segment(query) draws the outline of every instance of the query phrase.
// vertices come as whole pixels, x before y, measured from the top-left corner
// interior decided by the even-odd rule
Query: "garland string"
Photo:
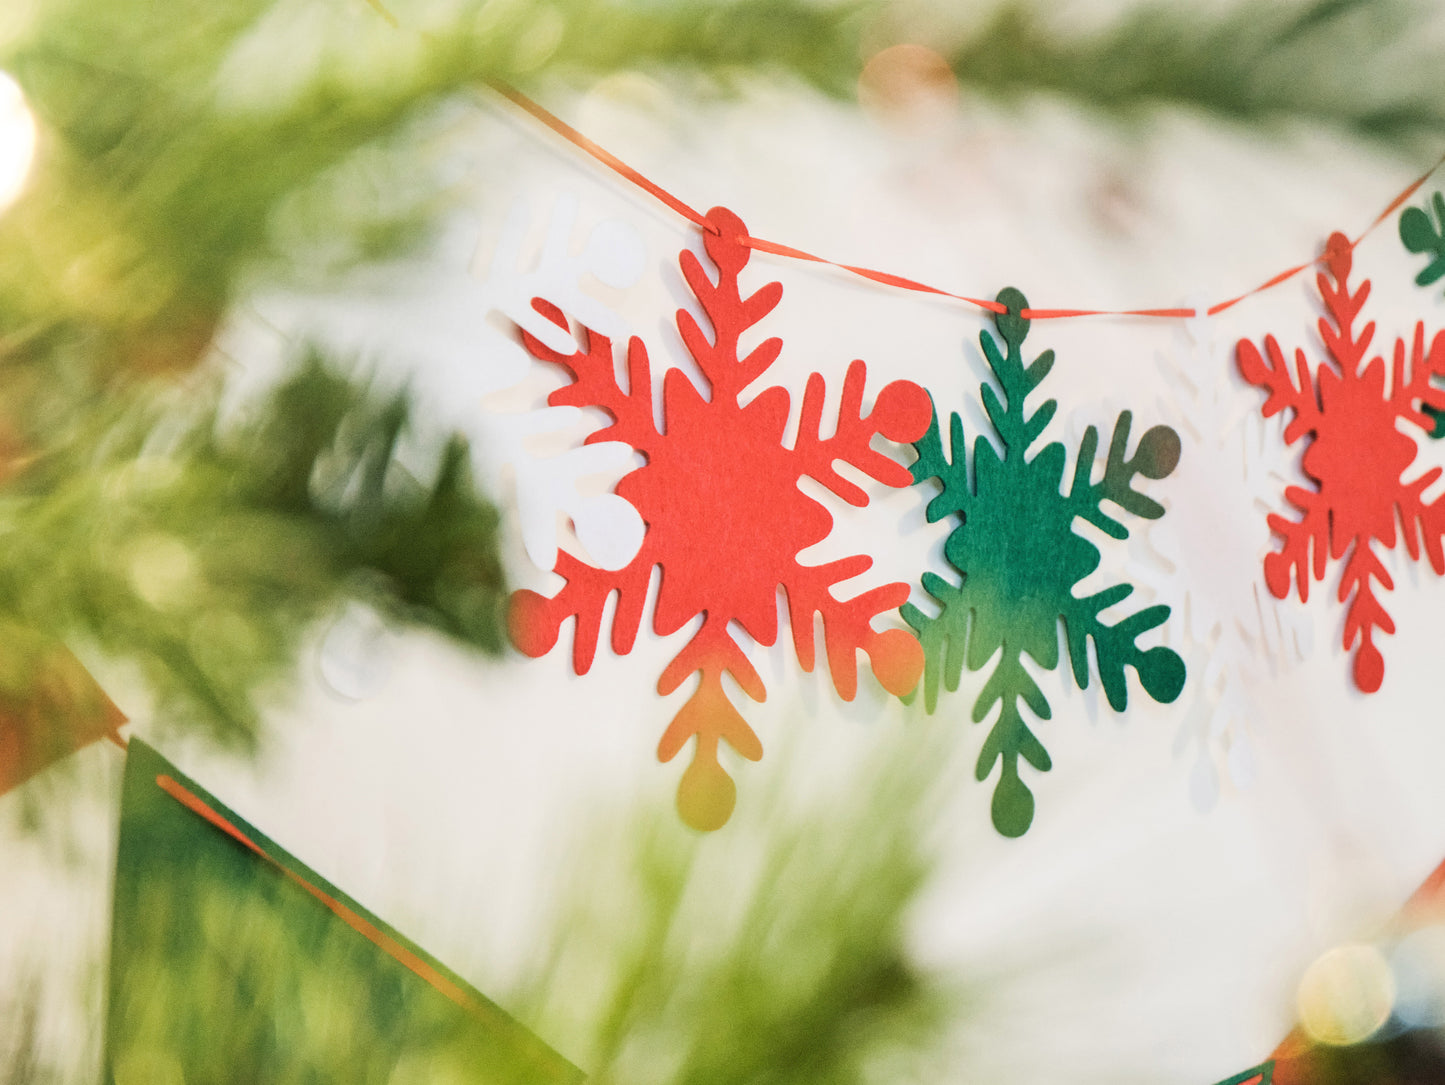
[[[651,180],[515,88],[500,80],[489,80],[488,86],[534,119],[708,233],[718,234],[719,227],[684,201]],[[836,262],[796,248],[745,234],[738,239],[743,245],[754,250],[793,259],[827,265],[880,284],[956,300],[993,313],[1007,312],[997,301],[966,296],[884,271]],[[1026,308],[1019,315],[1025,320],[1063,319],[1090,316],[1117,316],[1174,319],[1188,319],[1198,315],[1193,307],[1110,309],[1074,308]],[[1205,315],[1213,316],[1285,282],[1323,260],[1323,256],[1291,267],[1249,290],[1206,308]],[[1351,250],[1409,200],[1445,162],[1444,153],[1433,165],[1391,200],[1384,210],[1348,245]]]

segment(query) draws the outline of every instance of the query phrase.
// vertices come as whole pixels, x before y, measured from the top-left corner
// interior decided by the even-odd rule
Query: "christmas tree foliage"
[[[1062,621],[1075,680],[1082,689],[1089,683],[1088,640],[1093,639],[1099,678],[1111,706],[1121,712],[1127,705],[1126,665],[1135,669],[1146,692],[1157,701],[1172,702],[1182,690],[1186,671],[1178,654],[1164,647],[1141,649],[1136,640],[1168,619],[1169,606],[1150,606],[1111,626],[1100,621],[1099,613],[1129,597],[1133,587],[1123,583],[1082,599],[1072,589],[1099,566],[1100,551],[1073,528],[1076,517],[1084,519],[1115,539],[1127,539],[1128,529],[1102,509],[1105,499],[1146,520],[1163,516],[1164,508],[1132,486],[1135,476],[1162,479],[1177,465],[1181,445],[1175,431],[1159,425],[1144,433],[1132,457],[1127,454],[1132,415],[1123,411],[1116,422],[1101,480],[1092,481],[1099,432],[1091,425],[1082,439],[1069,491],[1060,494],[1067,453],[1062,443],[1051,442],[1030,458],[1027,453],[1057,410],[1053,399],[1029,413],[1024,401],[1048,375],[1055,358],[1049,350],[1026,366],[1021,351],[1031,323],[1019,315],[1028,303],[1019,291],[1007,288],[997,298],[1009,311],[994,318],[1003,344],[986,332],[979,335],[983,352],[1004,396],[987,383],[981,386],[982,401],[1003,448],[1002,459],[987,438],[974,439],[971,483],[962,420],[956,412],[950,419],[950,452],[944,448],[936,410],[912,470],[915,483],[937,478],[943,487],[926,509],[930,523],[954,516],[957,524],[945,543],[945,557],[962,575],[961,585],[929,572],[921,580],[940,608],[935,618],[909,603],[901,611],[923,645],[926,661],[923,689],[927,711],[936,709],[940,685],[956,691],[965,662],[973,671],[998,658],[972,710],[975,723],[1000,706],[977,761],[976,776],[982,781],[1001,763],[992,806],[993,824],[1004,835],[1021,836],[1032,822],[1035,799],[1018,772],[1021,757],[1039,772],[1051,768],[1051,759],[1019,710],[1024,703],[1042,720],[1051,717],[1048,701],[1022,662],[1024,654],[1050,671],[1060,662],[1058,623]]]
[[[1410,0],[1248,0],[1227,4],[1181,4],[1158,0],[1131,4],[1093,33],[1082,32],[1075,21],[1057,18],[1061,6],[1042,0],[1001,0],[980,28],[947,50],[948,59],[961,82],[1000,95],[1052,93],[1112,114],[1142,114],[1152,107],[1172,104],[1245,124],[1268,125],[1289,118],[1350,131],[1365,139],[1432,144],[1445,125],[1445,84],[1428,25],[1439,9]],[[1339,80],[1341,69],[1355,70],[1357,79]],[[1358,64],[1361,56],[1372,58],[1369,66]]]
[[[430,479],[418,480],[397,462],[397,445],[413,414],[405,397],[375,395],[331,372],[313,355],[259,404],[251,418],[223,424],[216,418],[213,393],[196,392],[161,403],[126,400],[111,408],[96,406],[71,440],[53,442],[47,455],[10,484],[0,524],[7,559],[0,569],[0,612],[17,625],[61,642],[83,643],[140,666],[169,725],[192,722],[234,742],[252,739],[259,727],[258,694],[291,670],[307,628],[348,597],[365,599],[396,621],[419,623],[480,649],[499,649],[504,581],[496,549],[497,513],[471,485],[466,444],[454,439],[436,455]],[[0,648],[0,662],[25,644],[12,636]]]
[[[958,971],[919,959],[912,918],[933,882],[939,858],[931,839],[961,764],[949,728],[924,724],[904,742],[885,742],[862,759],[835,768],[827,789],[798,789],[793,778],[804,745],[794,740],[773,753],[785,762],[738,810],[725,833],[704,837],[654,813],[645,801],[582,824],[549,920],[548,954],[537,956],[519,994],[508,999],[523,1020],[585,1068],[591,1085],[878,1085],[897,1082],[991,1081],[974,1057],[1011,976]]]

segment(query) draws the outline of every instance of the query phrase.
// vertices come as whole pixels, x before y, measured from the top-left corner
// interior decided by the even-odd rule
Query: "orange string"
[[[646,177],[506,83],[494,80],[489,86],[537,120],[701,228],[716,234],[717,228],[699,212]],[[960,301],[999,314],[1008,311],[1000,303],[959,294],[887,272],[837,262],[779,243],[749,236],[741,239],[743,244],[760,252],[827,265],[880,284]],[[1170,319],[1195,317],[1195,309],[1183,307],[1122,309],[1024,308],[1019,315],[1028,320],[1063,319],[1090,316],[1122,316]],[[1425,172],[1390,201],[1384,210],[1350,244],[1352,249],[1400,208],[1445,162],[1444,154]],[[1318,259],[1289,268],[1252,289],[1204,309],[1209,317],[1225,311],[1245,300],[1276,287],[1317,263]]]
[[[798,249],[754,237],[748,236],[740,239],[743,244],[755,250],[805,261],[819,263],[838,268],[872,281],[913,291],[951,298],[965,302],[996,313],[1007,313],[1007,307],[995,301],[984,300],[957,294],[893,274],[872,269],[838,263]]]
[[[184,806],[276,869],[319,901],[353,929],[448,998],[482,1019],[489,1020],[495,1016],[489,1007],[479,1002],[432,966],[351,908],[281,864],[221,814],[170,776],[162,775],[156,778],[157,785]]]
[[[693,223],[714,234],[718,231],[703,215],[552,114],[537,103],[502,81],[494,80],[489,83],[492,88],[549,128],[592,156]]]

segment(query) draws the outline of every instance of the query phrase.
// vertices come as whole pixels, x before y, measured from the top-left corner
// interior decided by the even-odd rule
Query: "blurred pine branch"
[[[291,669],[307,627],[348,596],[364,598],[385,612],[483,650],[499,651],[504,582],[496,550],[497,514],[470,483],[466,445],[456,437],[444,447],[430,477],[416,480],[396,461],[397,444],[412,415],[405,396],[380,397],[334,373],[312,354],[253,411],[251,421],[223,428],[216,420],[212,394],[202,391],[93,408],[86,428],[67,441],[53,442],[0,497],[0,534],[7,558],[0,570],[0,613],[61,641],[94,645],[110,656],[137,662],[157,693],[166,719],[206,724],[232,740],[247,740],[258,728],[257,695]]]
[[[951,49],[948,59],[962,82],[986,91],[1012,95],[1050,91],[1110,114],[1139,113],[1160,104],[1183,106],[1237,122],[1259,125],[1293,121],[1340,129],[1368,139],[1397,143],[1445,135],[1445,72],[1438,63],[1439,11],[1413,0],[1246,0],[1220,10],[1151,1],[1135,6],[1105,28],[1087,36],[1066,36],[1051,24],[1047,7],[1031,0],[1005,0],[982,30]]]
[[[574,859],[551,930],[551,945],[512,1004],[521,1018],[579,1065],[597,1085],[809,1085],[954,1079],[961,1068],[954,1033],[984,992],[918,964],[908,945],[909,921],[935,866],[928,844],[953,761],[943,745],[946,728],[933,729],[835,777],[826,795],[801,798],[776,785],[737,814],[724,834],[697,835],[654,809],[640,809],[623,821],[600,819],[573,850]],[[785,767],[773,779],[793,778]]]

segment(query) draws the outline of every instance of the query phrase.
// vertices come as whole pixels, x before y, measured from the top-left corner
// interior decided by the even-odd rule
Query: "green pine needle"
[[[978,993],[915,962],[906,944],[910,917],[934,867],[928,845],[946,775],[959,767],[941,746],[947,727],[892,744],[879,760],[836,778],[826,797],[801,800],[780,789],[754,797],[719,834],[698,834],[677,823],[670,811],[640,810],[622,824],[602,818],[578,847],[553,928],[550,957],[542,957],[512,1007],[527,1024],[584,1069],[596,1085],[839,1085],[943,1079],[960,1069],[949,1039]],[[797,762],[775,769],[777,782],[796,777]]]
[[[1302,3],[1256,0],[1230,6],[1224,13],[1150,0],[1090,37],[1065,37],[1050,26],[1047,6],[1030,0],[1007,0],[984,29],[950,53],[951,65],[965,83],[989,92],[1012,95],[1046,92],[1072,99],[1107,114],[1136,116],[1162,104],[1187,107],[1232,121],[1260,125],[1292,120],[1345,130],[1366,138],[1398,143],[1445,133],[1445,77],[1432,50],[1417,47],[1436,12],[1412,0],[1306,0]]]
[[[64,642],[91,645],[110,657],[136,662],[157,694],[163,720],[201,723],[234,740],[249,741],[259,730],[258,698],[293,670],[307,628],[350,596],[366,599],[397,619],[432,628],[483,651],[500,651],[505,586],[496,547],[498,515],[470,483],[466,445],[457,437],[446,445],[432,479],[416,481],[395,461],[396,444],[412,415],[405,397],[379,397],[329,371],[313,354],[254,411],[255,421],[232,430],[218,427],[209,394],[195,390],[166,404],[141,402],[92,409],[91,427],[50,449],[23,473],[0,503],[0,536],[7,558],[0,570],[0,616]]]

